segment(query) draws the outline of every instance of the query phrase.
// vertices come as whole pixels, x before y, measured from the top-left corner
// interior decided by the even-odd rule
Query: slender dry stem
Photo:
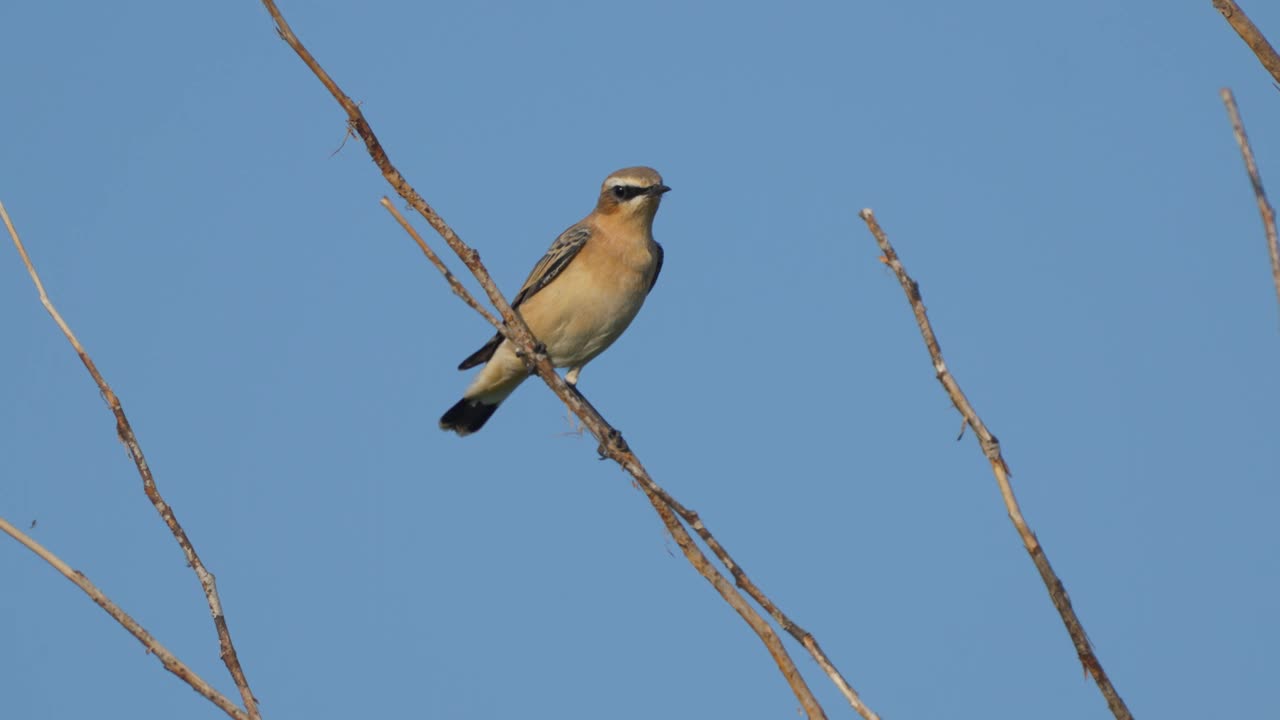
[[[272,0],[262,1],[275,23],[278,34],[298,55],[346,112],[350,129],[362,139],[370,156],[392,188],[430,224],[471,271],[504,321],[494,327],[513,343],[532,372],[538,375],[598,439],[600,454],[614,460],[636,479],[688,559],[755,631],[767,648],[809,717],[822,718],[825,714],[772,629],[707,559],[673,514],[684,509],[653,481],[619,434],[578,391],[565,383],[555,371],[526,326],[499,291],[475,250],[466,245],[393,166],[358,105],[345,94],[299,40]],[[820,663],[828,673],[834,673],[837,685],[868,720],[874,718],[818,649]],[[814,653],[816,645],[809,636],[804,646]]]
[[[114,619],[143,644],[149,654],[153,654],[164,667],[230,716],[238,720],[248,720],[249,716],[176,657],[136,621],[112,601],[81,572],[73,569],[61,559],[0,516],[0,530],[12,537],[40,557],[79,588]]]
[[[142,480],[144,491],[181,548],[188,564],[196,574],[206,597],[220,643],[220,655],[240,692],[248,717],[254,720],[260,718],[256,702],[235,651],[216,587],[216,578],[206,568],[171,508],[161,495],[138,441],[119,400],[75,335],[52,303],[34,266],[4,206],[0,202],[0,215],[39,294],[40,301],[70,343],[95,382],[116,419],[118,436],[137,468]]]
[[[1277,237],[1276,213],[1267,198],[1260,175],[1234,96],[1230,89],[1224,87],[1220,93],[1230,119],[1236,141],[1239,146],[1255,195],[1263,223],[1270,258],[1273,280],[1276,289],[1278,302],[1280,299],[1280,242]]]
[[[1233,0],[1213,0],[1213,6],[1219,10],[1229,24],[1249,47],[1267,71],[1272,75],[1276,82],[1280,82],[1280,56],[1262,33],[1253,23],[1239,5]]]
[[[918,284],[909,276],[871,210],[866,209],[859,213],[875,238],[883,254],[882,261],[893,270],[908,299],[934,367],[937,378],[968,426],[972,428],[991,466],[1008,514],[1026,549],[1034,563],[1071,638],[1083,667],[1093,677],[1117,720],[1131,720],[1132,716],[1103,669],[1072,606],[1064,585],[1052,568],[1043,548],[1023,517],[1010,481],[1010,471],[1002,455],[998,440],[987,428],[970,403],[946,365],[926,311]]]
[[[454,293],[470,307],[480,314],[496,328],[501,328],[502,322],[485,308],[480,305],[448,268],[440,258],[415,229],[401,214],[394,206],[389,199],[384,196],[380,201],[381,205],[392,215],[400,226],[408,233],[428,259],[444,277]]]

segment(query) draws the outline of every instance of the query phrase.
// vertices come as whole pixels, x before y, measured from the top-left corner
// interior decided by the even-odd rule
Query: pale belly
[[[534,334],[546,347],[549,358],[556,367],[580,367],[608,348],[622,333],[636,317],[646,297],[642,283],[646,279],[639,273],[625,273],[629,277],[593,278],[582,276],[562,278],[568,282],[556,282],[531,298],[522,310]]]
[[[642,257],[621,259],[596,265],[596,272],[583,272],[581,263],[571,263],[560,277],[523,303],[519,310],[535,336],[544,346],[553,365],[562,368],[580,368],[605,350],[625,331],[643,305],[651,281],[654,257],[647,251]],[[528,372],[508,341],[504,341],[470,386],[465,396],[493,403],[500,402],[528,377]],[[614,271],[604,276],[599,273],[600,267],[610,267]]]

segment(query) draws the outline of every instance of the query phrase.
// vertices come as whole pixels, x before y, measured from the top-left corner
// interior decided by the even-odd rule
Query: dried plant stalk
[[[1234,0],[1213,0],[1213,6],[1220,11],[1226,20],[1253,52],[1266,70],[1272,75],[1276,82],[1280,83],[1280,56],[1262,33]]]
[[[188,565],[195,572],[203,590],[214,622],[220,646],[220,655],[241,694],[248,717],[252,720],[260,719],[256,700],[251,691],[235,650],[216,587],[216,579],[203,563],[172,509],[161,495],[135,434],[118,398],[49,298],[41,280],[4,206],[0,202],[0,215],[38,292],[42,304],[70,343],[95,382],[116,420],[118,436],[136,466],[143,483],[144,491],[184,553]]]
[[[1073,608],[1064,586],[1052,568],[1043,548],[1023,517],[1010,481],[1010,471],[1002,455],[998,440],[987,428],[972,406],[945,364],[939,344],[927,315],[918,284],[909,276],[871,210],[867,209],[860,213],[883,253],[882,261],[894,272],[908,299],[934,367],[937,378],[968,426],[973,430],[991,466],[1008,514],[1039,573],[1074,645],[1083,668],[1093,677],[1117,720],[1132,720],[1132,716],[1103,669]]]
[[[1273,280],[1279,302],[1280,300],[1280,243],[1277,238],[1276,213],[1267,198],[1256,162],[1233,94],[1230,89],[1224,88],[1220,93],[1230,119],[1236,141],[1240,149],[1261,215],[1270,258]]]
[[[23,533],[5,519],[0,517],[0,531],[9,535],[45,561],[84,592],[100,607],[143,644],[149,654],[154,655],[164,667],[218,707],[235,720],[248,720],[249,716],[176,657],[137,622],[112,601],[82,573],[73,569],[57,556]]]

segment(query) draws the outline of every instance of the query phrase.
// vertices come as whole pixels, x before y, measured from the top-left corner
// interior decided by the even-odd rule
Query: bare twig
[[[969,402],[945,364],[939,344],[927,315],[918,284],[909,276],[871,210],[865,209],[859,214],[874,236],[883,254],[882,261],[892,269],[906,294],[933,364],[937,377],[954,405],[974,432],[991,466],[1009,516],[1034,563],[1071,638],[1083,667],[1093,677],[1117,720],[1131,720],[1132,716],[1103,669],[1073,608],[1064,586],[1052,568],[1043,548],[1023,517],[1010,482],[1010,471],[1002,455],[998,440],[987,428]]]
[[[68,340],[97,385],[104,399],[116,418],[117,434],[137,468],[142,480],[145,494],[152,503],[181,548],[189,565],[197,576],[205,594],[214,622],[220,645],[220,655],[240,692],[248,717],[254,720],[260,718],[256,700],[251,692],[235,651],[216,587],[216,578],[204,565],[171,508],[161,495],[142,450],[118,398],[101,374],[93,361],[50,300],[39,276],[4,206],[0,202],[0,215],[38,292],[42,304]]]
[[[1263,223],[1270,257],[1273,279],[1279,301],[1280,299],[1280,243],[1277,238],[1276,212],[1268,201],[1254,157],[1234,96],[1230,89],[1223,88],[1220,93],[1232,125],[1236,141],[1240,148],[1248,175],[1252,185]]]
[[[577,390],[569,386],[555,371],[523,321],[498,290],[475,250],[465,244],[413,188],[392,164],[358,105],[345,94],[298,39],[272,0],[261,0],[275,22],[278,34],[298,55],[346,112],[349,125],[364,142],[370,156],[392,188],[432,226],[471,271],[502,318],[503,323],[494,325],[516,348],[531,372],[537,374],[597,438],[601,455],[611,458],[633,476],[647,495],[675,540],[691,563],[750,625],[766,646],[810,718],[822,718],[825,714],[772,629],[705,557],[672,512],[688,513],[652,480],[620,435]],[[836,672],[828,660],[822,663],[825,671]],[[855,707],[865,709],[853,693],[851,701]],[[849,685],[840,678],[836,683],[844,690]],[[811,639],[805,646],[812,652],[816,645]]]
[[[737,585],[742,588],[773,617],[780,627],[793,636],[809,653],[854,709],[866,720],[879,720],[879,716],[863,702],[856,691],[846,680],[823,650],[813,635],[796,623],[770,600],[752,581],[705,526],[696,512],[685,508],[664,492],[669,505],[690,525],[731,573]]]
[[[474,299],[474,298],[457,279],[434,251],[393,205],[388,198],[382,197],[380,203],[396,220],[404,230],[408,233],[428,259],[444,277],[455,294],[463,300],[466,304],[479,313],[496,328],[501,328],[502,322]]]
[[[1218,9],[1231,26],[1250,48],[1266,70],[1271,74],[1276,81],[1280,83],[1280,56],[1262,33],[1253,23],[1234,0],[1213,0],[1213,6]]]
[[[226,697],[217,691],[155,639],[151,634],[113,602],[82,573],[73,569],[58,557],[4,519],[0,517],[0,530],[12,537],[44,560],[83,591],[98,605],[143,644],[149,654],[153,654],[165,668],[213,703],[229,716],[238,720],[249,720],[249,716]]]

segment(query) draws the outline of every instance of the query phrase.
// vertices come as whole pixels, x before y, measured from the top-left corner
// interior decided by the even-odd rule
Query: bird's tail
[[[439,426],[443,430],[456,432],[460,436],[465,436],[475,432],[482,428],[499,406],[498,402],[490,404],[477,399],[463,398],[444,413],[439,422]]]

